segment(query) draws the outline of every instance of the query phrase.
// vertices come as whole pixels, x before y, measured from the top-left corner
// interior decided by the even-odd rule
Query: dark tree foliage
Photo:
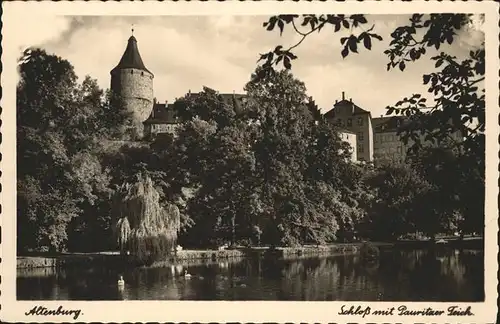
[[[439,165],[438,155],[429,154],[428,146],[440,146],[453,150],[453,166],[449,165],[448,177],[453,178],[453,186],[445,183],[437,174],[426,178],[442,191],[435,191],[438,196],[428,197],[438,206],[443,198],[447,203],[447,209],[440,207],[433,213],[451,215],[452,223],[458,223],[461,230],[481,232],[484,225],[484,188],[485,148],[484,144],[485,108],[484,82],[485,66],[484,40],[482,46],[470,52],[468,58],[460,59],[445,52],[440,52],[430,58],[435,62],[436,70],[423,75],[423,84],[428,86],[428,90],[434,97],[434,104],[428,105],[425,98],[418,93],[402,99],[393,106],[387,107],[387,115],[404,115],[407,121],[398,129],[398,134],[409,148],[409,154],[414,162],[420,159],[420,164]],[[343,47],[341,54],[344,59],[351,53],[358,53],[360,43],[366,50],[371,50],[373,40],[382,40],[380,36],[374,33],[375,25],[367,29],[362,26],[370,25],[365,15],[280,15],[271,17],[263,26],[269,31],[278,28],[281,34],[288,25],[300,36],[299,41],[286,48],[280,45],[273,50],[260,56],[261,67],[259,77],[264,77],[273,70],[274,66],[282,64],[286,69],[290,69],[297,56],[292,52],[296,47],[304,43],[305,39],[314,33],[331,28],[336,32],[346,29],[352,30],[350,36],[339,38]],[[456,41],[459,31],[467,27],[473,18],[473,14],[412,14],[406,25],[397,27],[390,35],[391,39],[389,46],[383,53],[388,57],[387,70],[398,69],[403,72],[408,64],[419,59],[430,52],[435,52]],[[463,183],[472,183],[464,187]]]
[[[100,245],[86,248],[102,248],[104,234],[109,228],[109,216],[106,212],[106,204],[102,204],[110,194],[108,172],[102,167],[100,155],[102,139],[112,134],[118,135],[121,124],[127,119],[127,114],[111,106],[104,93],[97,85],[96,81],[88,77],[78,83],[73,67],[68,61],[39,49],[30,49],[25,51],[19,62],[20,81],[17,88],[17,119],[18,231],[18,251],[23,252],[32,250],[53,251],[63,251],[70,247],[78,249],[83,237]]]
[[[424,230],[422,227],[427,225],[429,220],[437,217],[433,211],[435,204],[428,200],[433,189],[432,184],[421,178],[420,174],[413,168],[409,165],[404,163],[398,163],[396,164],[385,164],[378,168],[368,180],[371,190],[376,191],[376,198],[370,211],[369,218],[372,239],[373,238],[380,240],[395,239],[404,234],[413,233],[419,230]],[[425,231],[428,232],[441,230],[437,225]]]
[[[180,187],[189,189],[190,194],[184,197],[186,202],[185,211],[191,222],[188,230],[180,236],[180,242],[189,246],[204,246],[218,244],[223,242],[253,244],[292,245],[309,242],[330,242],[336,239],[339,233],[353,233],[357,219],[362,218],[363,212],[351,197],[355,191],[361,174],[349,162],[349,147],[340,140],[332,126],[323,122],[314,101],[307,96],[304,84],[285,71],[269,74],[265,80],[257,80],[254,76],[246,86],[247,96],[243,106],[235,105],[233,101],[222,98],[216,91],[207,88],[201,93],[188,95],[175,104],[184,121],[170,147],[158,149],[168,153],[178,171],[174,177]]]

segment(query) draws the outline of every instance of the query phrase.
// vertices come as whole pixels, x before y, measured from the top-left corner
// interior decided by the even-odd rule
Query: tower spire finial
[[[133,37],[134,34],[134,24],[131,25],[131,31]]]

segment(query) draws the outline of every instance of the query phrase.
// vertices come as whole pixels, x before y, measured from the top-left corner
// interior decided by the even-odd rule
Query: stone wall
[[[115,93],[119,94],[124,101],[127,109],[133,111],[138,123],[141,123],[149,117],[153,106],[153,75],[145,71],[131,68],[115,71],[111,77],[111,88]]]

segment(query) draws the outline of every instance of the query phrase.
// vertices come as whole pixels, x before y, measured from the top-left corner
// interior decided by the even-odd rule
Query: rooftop
[[[363,109],[352,102],[352,99],[347,100],[345,97],[345,92],[342,92],[342,100],[338,101],[336,101],[332,109],[331,109],[324,114],[325,119],[326,118],[334,118],[335,116],[336,108],[339,107],[352,106],[353,108],[353,115],[366,114],[370,114],[370,112],[366,110]]]
[[[119,63],[112,71],[119,69],[133,68],[141,70],[148,72],[152,74],[145,66],[143,62],[138,49],[137,42],[136,38],[132,35],[128,40],[128,43],[126,48]]]
[[[154,103],[152,111],[149,117],[144,123],[147,124],[171,124],[180,123],[181,121],[176,110],[174,103]],[[232,106],[237,114],[243,112],[243,107],[244,101],[247,96],[245,94],[227,93],[217,93],[218,95],[225,104]],[[201,94],[199,93],[193,93],[189,92],[186,96],[195,98]],[[205,91],[216,91],[206,87],[203,87]]]
[[[176,111],[173,103],[154,103],[153,108],[150,115],[146,121],[144,121],[144,124],[172,124],[179,123],[180,120]]]

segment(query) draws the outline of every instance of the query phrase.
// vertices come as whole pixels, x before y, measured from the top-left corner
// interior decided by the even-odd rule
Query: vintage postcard
[[[295,322],[356,323],[494,323],[497,315],[497,265],[499,132],[498,117],[498,2],[477,2],[165,2],[3,2],[1,130],[1,320],[9,322]]]

